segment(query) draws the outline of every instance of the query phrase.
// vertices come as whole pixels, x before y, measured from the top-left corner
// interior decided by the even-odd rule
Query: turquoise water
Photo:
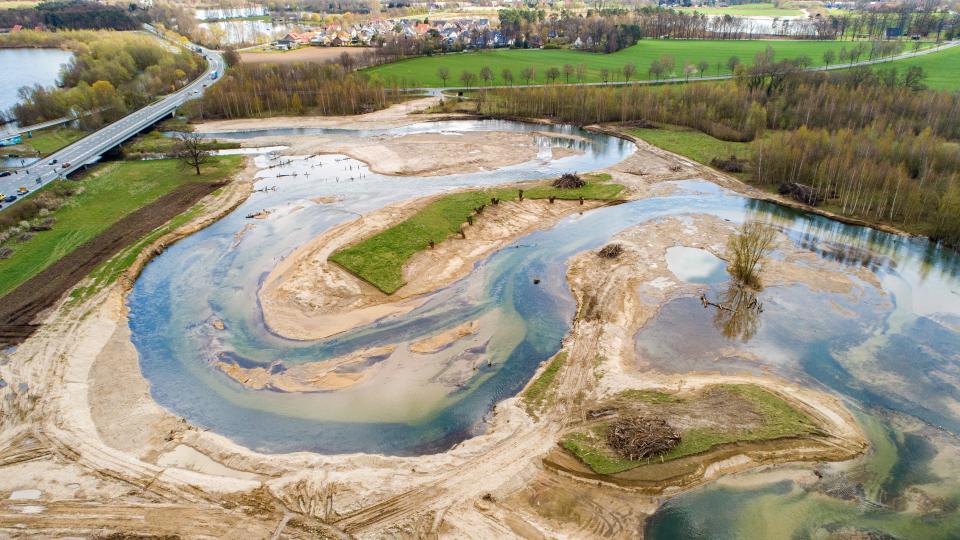
[[[558,350],[575,310],[564,277],[569,257],[600,246],[626,227],[667,216],[709,214],[737,223],[751,218],[771,221],[799,246],[846,268],[864,268],[876,274],[880,287],[864,282],[853,295],[815,292],[802,285],[770,287],[761,293],[764,312],[730,332],[693,298],[674,298],[637,336],[638,368],[678,372],[697,371],[772,374],[839,395],[857,414],[874,444],[870,455],[853,463],[820,467],[825,480],[804,486],[789,479],[743,485],[719,483],[672,500],[648,522],[647,535],[653,538],[841,538],[858,531],[882,531],[905,538],[957,538],[960,492],[954,466],[960,464],[960,368],[960,258],[922,240],[902,238],[751,200],[698,180],[679,182],[673,194],[586,212],[523,238],[485,259],[470,276],[434,294],[418,309],[324,341],[295,342],[269,334],[254,300],[259,282],[281,257],[329,227],[393,201],[463,186],[551,176],[559,171],[592,169],[621,160],[634,149],[627,143],[589,134],[584,156],[539,162],[490,172],[435,178],[378,177],[351,160],[324,156],[269,169],[259,186],[278,185],[277,192],[258,193],[226,219],[175,245],[149,265],[129,297],[133,338],[155,398],[172,411],[254,449],[269,452],[308,450],[330,453],[359,451],[406,455],[441,451],[484,429],[484,418],[496,402],[517,393],[540,363]],[[210,367],[210,359],[225,354],[241,365],[264,366],[281,357],[284,362],[320,361],[373,345],[405,343],[479,317],[484,339],[430,358],[404,359],[404,373],[469,354],[491,359],[462,386],[451,388],[437,382],[372,379],[352,390],[296,395],[246,389]],[[238,241],[234,235],[248,222],[243,215],[267,207],[275,212]],[[532,129],[516,123],[467,123],[439,126],[433,129]],[[710,270],[703,279],[712,294],[723,295],[726,287]],[[336,205],[311,205],[308,197],[334,194],[342,198]],[[226,321],[227,331],[215,331],[208,322],[215,317]],[[735,351],[718,360],[711,352],[722,347]]]

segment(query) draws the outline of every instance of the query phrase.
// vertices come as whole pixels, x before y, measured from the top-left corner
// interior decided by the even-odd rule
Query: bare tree
[[[512,86],[513,85],[514,77],[513,72],[508,68],[504,68],[501,73],[501,77],[503,81]]]
[[[494,73],[490,67],[484,66],[480,71],[480,77],[484,82],[485,85],[489,85],[494,79]]]
[[[701,60],[697,65],[700,75],[701,78],[705,76],[706,73],[710,66],[708,61]]]
[[[587,73],[587,66],[583,64],[578,64],[576,67],[576,76],[579,83],[583,83]]]
[[[460,80],[465,86],[471,86],[477,77],[473,72],[466,70],[461,73]]]
[[[564,64],[562,68],[565,78],[565,82],[569,84],[571,76],[575,73],[575,67],[571,64]]]
[[[531,67],[524,67],[521,72],[521,77],[525,80],[527,85],[529,85],[531,80],[535,78],[536,74],[535,68]]]
[[[636,68],[635,64],[631,63],[627,63],[623,68],[623,73],[625,82],[629,82],[636,73]]]
[[[728,269],[732,276],[741,283],[756,288],[760,288],[759,272],[762,261],[772,249],[775,231],[770,225],[756,221],[750,221],[744,223],[736,234],[732,235],[727,241],[728,257],[730,261]]]
[[[176,135],[177,142],[174,147],[174,155],[186,164],[195,169],[197,175],[201,175],[200,166],[209,161],[211,155],[201,135],[197,133],[180,133]]]
[[[551,82],[555,82],[560,75],[560,71],[557,67],[552,67],[547,70],[546,75],[547,79]]]
[[[602,68],[600,74],[601,74],[601,78],[604,83],[605,83],[609,82],[610,70],[606,68]]]
[[[437,69],[437,76],[441,79],[444,86],[446,86],[447,81],[450,77],[450,72],[449,68],[445,67],[441,67]]]

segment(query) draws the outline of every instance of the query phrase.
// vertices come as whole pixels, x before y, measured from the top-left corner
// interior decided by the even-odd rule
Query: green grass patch
[[[12,257],[0,261],[0,296],[4,295],[86,242],[94,238],[126,215],[160,198],[182,185],[195,182],[211,182],[221,180],[237,171],[242,163],[242,156],[224,156],[214,158],[202,168],[202,174],[197,176],[177,160],[159,160],[105,163],[97,166],[81,180],[64,182],[79,182],[84,188],[83,192],[66,199],[64,205],[48,214],[55,220],[52,230],[39,232],[24,243],[9,239],[6,244],[14,250]],[[32,195],[51,188],[51,183]]]
[[[73,143],[87,135],[88,132],[73,128],[59,127],[54,127],[34,132],[32,137],[28,138],[24,134],[22,146],[28,147],[37,152],[43,156],[49,155]]]
[[[491,198],[496,197],[503,201],[512,201],[518,198],[518,190],[502,188],[455,193],[444,196],[433,202],[408,219],[359,243],[336,252],[329,259],[389,295],[404,285],[402,267],[414,254],[427,248],[430,241],[438,243],[459,232],[460,227],[479,205],[490,203]],[[611,200],[616,198],[623,189],[622,185],[602,183],[591,177],[585,186],[575,189],[557,189],[544,184],[524,189],[524,197],[528,199],[544,199],[554,196],[559,199],[576,200],[582,195],[584,199],[599,200]],[[474,219],[482,220],[482,214]]]
[[[174,138],[165,136],[159,131],[153,131],[137,137],[131,142],[124,145],[124,150],[128,155],[140,153],[153,154],[165,154],[173,152],[178,140]],[[203,144],[204,148],[208,150],[215,150],[239,148],[241,146],[239,142],[233,142],[212,140]]]
[[[687,157],[708,166],[713,158],[728,159],[732,154],[741,159],[749,158],[751,142],[733,142],[720,140],[697,130],[668,126],[661,129],[644,128],[628,130],[631,134],[649,143],[674,153]]]
[[[792,8],[778,7],[772,3],[749,3],[722,7],[713,7],[679,8],[678,11],[695,12],[710,15],[723,15],[728,14],[732,16],[754,16],[777,17],[798,17],[803,15],[802,9]]]
[[[609,69],[611,80],[618,80],[613,73],[629,63],[635,64],[637,73],[633,80],[651,78],[648,71],[652,61],[668,54],[676,60],[672,77],[682,77],[685,63],[696,65],[703,60],[710,65],[704,74],[708,76],[729,74],[726,64],[730,56],[736,56],[744,63],[749,65],[757,54],[771,46],[779,60],[809,56],[813,66],[823,65],[823,52],[832,49],[837,55],[842,47],[851,47],[849,42],[809,40],[662,40],[650,39],[611,54],[601,54],[568,49],[540,50],[501,49],[420,57],[368,68],[364,71],[382,80],[394,80],[403,85],[419,87],[444,87],[444,83],[437,75],[437,70],[442,67],[449,69],[450,77],[445,86],[463,86],[458,77],[466,70],[478,75],[482,67],[491,67],[496,77],[492,84],[505,85],[500,73],[506,68],[513,72],[514,84],[525,84],[520,72],[527,67],[534,67],[537,76],[530,83],[544,83],[547,70],[553,66],[561,70],[565,64],[586,66],[587,71],[584,82],[602,82],[601,70]],[[562,74],[557,83],[567,82]],[[701,75],[696,73],[691,80]],[[572,77],[570,82],[578,82]]]
[[[614,396],[615,398],[656,404],[671,403],[682,403],[683,399],[675,395],[670,393],[652,390],[643,390],[631,389],[620,392]]]
[[[916,57],[899,60],[873,67],[877,69],[885,69],[896,68],[899,74],[905,73],[909,67],[916,66],[923,68],[926,77],[923,82],[932,90],[944,90],[953,91],[960,90],[960,47],[953,47],[948,49]]]
[[[539,409],[546,400],[551,387],[559,371],[567,357],[567,352],[560,352],[551,360],[540,376],[527,387],[522,396],[529,410]]]
[[[809,416],[793,407],[782,398],[758,386],[747,384],[727,384],[715,386],[745,400],[753,411],[763,418],[756,427],[743,429],[691,428],[681,432],[681,443],[661,458],[664,462],[705,452],[718,445],[739,442],[760,441],[794,437],[816,432],[816,425]],[[660,463],[660,458],[652,458],[646,461],[634,461],[622,458],[608,448],[605,443],[608,423],[600,423],[586,431],[570,433],[561,442],[562,446],[573,453],[598,474],[616,474],[649,463]],[[677,402],[648,391],[628,391],[619,393],[617,397],[631,396],[646,402],[664,406],[664,414],[669,415],[669,405]]]

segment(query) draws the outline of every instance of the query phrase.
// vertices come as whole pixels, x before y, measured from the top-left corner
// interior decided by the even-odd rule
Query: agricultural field
[[[29,0],[4,0],[0,2],[0,10],[11,9],[18,9],[31,8],[37,6],[39,3],[39,1]]]
[[[727,7],[708,7],[680,8],[679,11],[697,12],[710,15],[724,15],[754,17],[798,17],[804,14],[802,9],[778,7],[772,3],[749,3],[747,4],[732,5]]]
[[[734,55],[748,65],[756,55],[769,47],[773,48],[778,59],[808,56],[813,66],[823,65],[823,53],[830,49],[839,54],[840,48],[852,46],[849,42],[828,41],[762,40],[703,40],[691,41],[669,40],[643,40],[633,46],[611,54],[601,54],[565,49],[547,49],[533,50],[505,49],[414,58],[370,68],[364,71],[382,80],[395,81],[404,86],[424,87],[462,86],[460,76],[463,71],[470,71],[477,76],[483,67],[492,68],[495,78],[490,84],[507,85],[500,74],[505,68],[512,71],[515,84],[525,84],[521,71],[529,66],[537,72],[531,83],[547,83],[546,72],[553,66],[562,72],[556,82],[567,82],[562,70],[564,65],[586,65],[585,82],[603,82],[601,70],[609,70],[609,81],[623,80],[621,72],[626,64],[632,63],[638,68],[633,80],[651,78],[649,72],[651,62],[665,55],[673,56],[675,63],[670,77],[682,77],[684,65],[706,62],[710,67],[702,74],[708,76],[728,74],[727,62]],[[445,85],[436,72],[443,66],[449,70],[450,78]],[[691,79],[702,75],[696,72]],[[577,82],[574,75],[570,82]]]

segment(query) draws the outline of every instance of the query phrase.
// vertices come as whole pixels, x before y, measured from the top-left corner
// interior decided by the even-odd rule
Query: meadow
[[[909,67],[918,66],[924,70],[925,76],[923,81],[931,90],[944,90],[953,91],[960,90],[960,47],[954,47],[926,55],[896,61],[884,66],[883,68],[894,67],[901,73],[906,71]]]
[[[203,174],[198,176],[187,170],[179,160],[164,160],[113,162],[98,165],[81,180],[62,181],[63,185],[82,186],[83,191],[65,199],[65,204],[46,215],[54,221],[51,230],[37,232],[24,241],[12,238],[6,242],[14,249],[11,257],[0,261],[0,296],[4,295],[85,243],[94,238],[125,216],[190,183],[205,183],[221,181],[239,169],[242,156],[223,156],[214,158],[203,169]],[[30,195],[34,197],[45,191],[57,189],[56,182]]]
[[[562,74],[564,65],[586,65],[585,82],[602,82],[602,70],[609,70],[609,81],[624,80],[620,73],[626,64],[632,63],[638,68],[633,80],[651,79],[649,69],[652,62],[667,54],[676,60],[670,77],[683,77],[684,65],[705,62],[710,66],[702,75],[707,76],[730,74],[727,63],[731,56],[736,56],[745,64],[750,64],[756,55],[771,46],[779,60],[808,56],[812,66],[823,65],[823,53],[831,49],[838,55],[842,47],[850,48],[852,43],[835,41],[764,40],[642,40],[635,45],[612,54],[600,54],[567,49],[501,49],[413,58],[369,68],[364,71],[375,78],[387,81],[395,81],[402,86],[419,87],[462,86],[459,75],[466,70],[478,75],[483,67],[492,68],[495,78],[490,84],[507,85],[500,74],[505,68],[512,71],[515,84],[526,84],[520,72],[529,66],[537,72],[531,83],[545,83],[547,70],[554,67],[562,71],[556,82],[566,82],[566,77]],[[449,69],[450,79],[444,84],[437,74],[440,67]],[[690,79],[696,79],[702,73],[694,73]],[[579,82],[572,75],[569,82]]]
[[[772,3],[749,3],[747,4],[732,5],[727,7],[711,7],[679,8],[679,11],[695,12],[711,15],[724,15],[754,17],[798,17],[803,15],[803,10],[795,8],[788,8],[778,7]]]

